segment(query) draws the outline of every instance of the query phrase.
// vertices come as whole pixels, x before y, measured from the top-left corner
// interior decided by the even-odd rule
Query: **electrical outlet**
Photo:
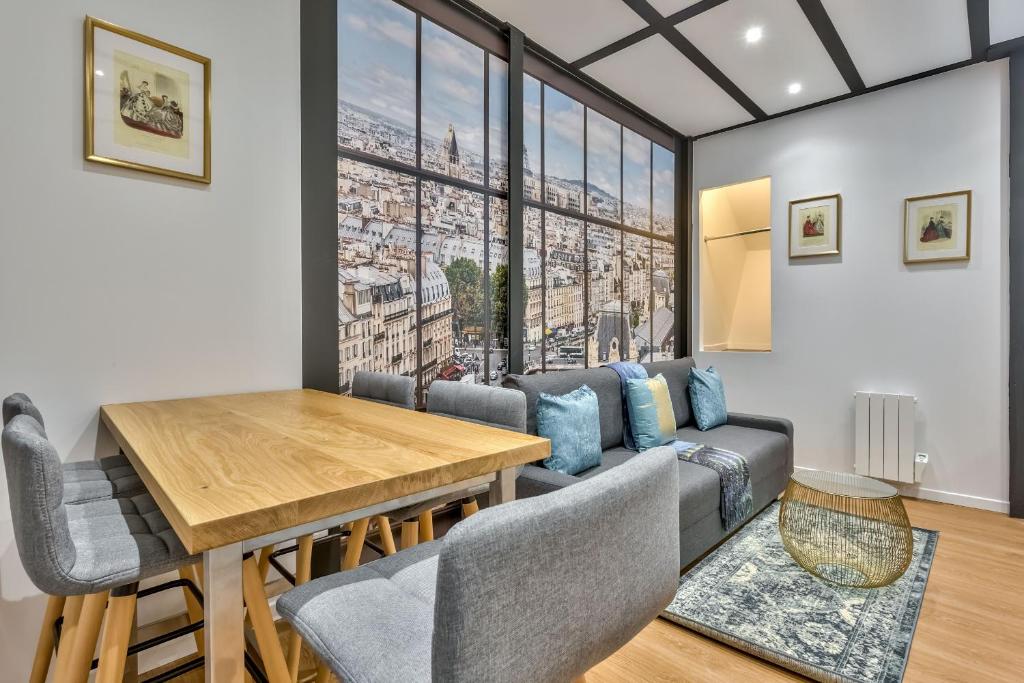
[[[915,456],[915,462],[923,465],[929,463],[929,455],[926,453],[918,452]]]

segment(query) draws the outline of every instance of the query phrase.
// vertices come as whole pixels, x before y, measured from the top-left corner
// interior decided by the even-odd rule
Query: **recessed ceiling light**
[[[798,82],[794,82],[788,85],[788,93],[792,95],[798,94],[802,89],[802,84]]]
[[[746,32],[745,36],[747,44],[753,44],[759,42],[763,36],[763,29],[759,26],[750,27]]]

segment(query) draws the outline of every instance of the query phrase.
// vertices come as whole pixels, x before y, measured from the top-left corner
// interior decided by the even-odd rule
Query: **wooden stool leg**
[[[133,591],[126,595],[113,595],[110,599],[100,645],[99,664],[95,683],[120,683],[123,677],[129,642],[131,638],[137,599],[137,594]]]
[[[342,564],[342,570],[346,570],[354,568],[358,566],[366,536],[369,521],[369,517],[353,522],[351,526],[351,533],[349,537],[345,555]]]
[[[386,555],[394,555],[397,551],[389,519],[385,516],[379,516],[376,518],[378,526],[382,545]]]
[[[260,652],[270,683],[289,683],[289,672],[273,621],[263,584],[260,578],[257,560],[250,555],[243,563],[243,594]]]
[[[587,677],[586,679],[586,674],[584,674],[574,679],[573,679],[572,683],[586,683]]]
[[[403,521],[402,525],[401,542],[401,548],[404,550],[417,545],[419,533],[418,534],[419,522],[417,521]]]
[[[67,597],[63,612],[63,623],[57,655],[57,665],[54,679],[56,683],[67,683],[71,678],[71,671],[69,667],[74,646],[78,622],[84,601],[84,596],[79,595]]]
[[[188,587],[183,587],[182,590],[190,623],[195,623],[204,619],[204,613],[203,608]],[[195,574],[196,565],[184,566],[179,569],[179,578],[190,581],[198,587],[198,583]],[[202,629],[193,633],[197,653],[200,657],[204,655],[204,637]]]
[[[463,519],[467,518],[472,515],[479,511],[479,506],[475,496],[470,499],[469,503],[463,503],[461,508],[462,514]]]
[[[296,558],[295,585],[299,586],[309,581],[311,577],[311,568],[313,541],[313,535],[306,535],[298,538],[298,548]],[[296,683],[298,674],[302,644],[300,634],[293,629],[289,637],[289,642],[287,652],[287,661],[291,683]]]
[[[331,680],[331,673],[326,664],[320,661],[317,668],[315,683],[329,683]]]
[[[419,515],[418,523],[419,527],[418,532],[418,542],[423,543],[434,540],[433,525],[433,510],[428,510]]]
[[[89,677],[90,667],[95,651],[101,625],[106,607],[108,591],[101,592],[85,596],[78,622],[70,661],[68,668],[69,680],[78,683],[85,683]]]
[[[54,596],[50,595],[44,613],[30,675],[29,683],[45,683],[53,655],[54,641],[54,633],[53,629],[54,623],[62,614],[66,600],[65,596]]]
[[[275,549],[274,544],[261,549],[258,562],[258,566],[260,573],[261,579],[265,585],[266,583],[270,567],[270,557]]]

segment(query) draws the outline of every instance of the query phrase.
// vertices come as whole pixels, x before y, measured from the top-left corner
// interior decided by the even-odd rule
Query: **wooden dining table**
[[[205,672],[207,682],[242,683],[244,675],[242,556],[266,546],[486,483],[491,506],[514,500],[516,466],[548,457],[551,447],[548,439],[320,391],[302,389],[107,405],[101,406],[101,419],[137,471],[187,550],[203,557]]]

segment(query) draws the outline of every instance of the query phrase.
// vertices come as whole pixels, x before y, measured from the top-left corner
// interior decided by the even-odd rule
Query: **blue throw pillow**
[[[723,384],[721,378],[712,366],[705,370],[700,370],[696,368],[690,368],[688,386],[693,414],[699,430],[704,431],[726,423],[727,419],[727,411]]]
[[[661,373],[652,378],[631,378],[626,380],[626,388],[630,426],[637,449],[641,451],[668,443],[676,439],[676,428],[674,412],[667,382]]]
[[[542,462],[547,469],[573,475],[599,465],[601,461],[601,439],[598,401],[596,393],[584,384],[579,389],[561,396],[540,393],[537,404],[536,417],[538,435],[551,440],[551,456]]]

